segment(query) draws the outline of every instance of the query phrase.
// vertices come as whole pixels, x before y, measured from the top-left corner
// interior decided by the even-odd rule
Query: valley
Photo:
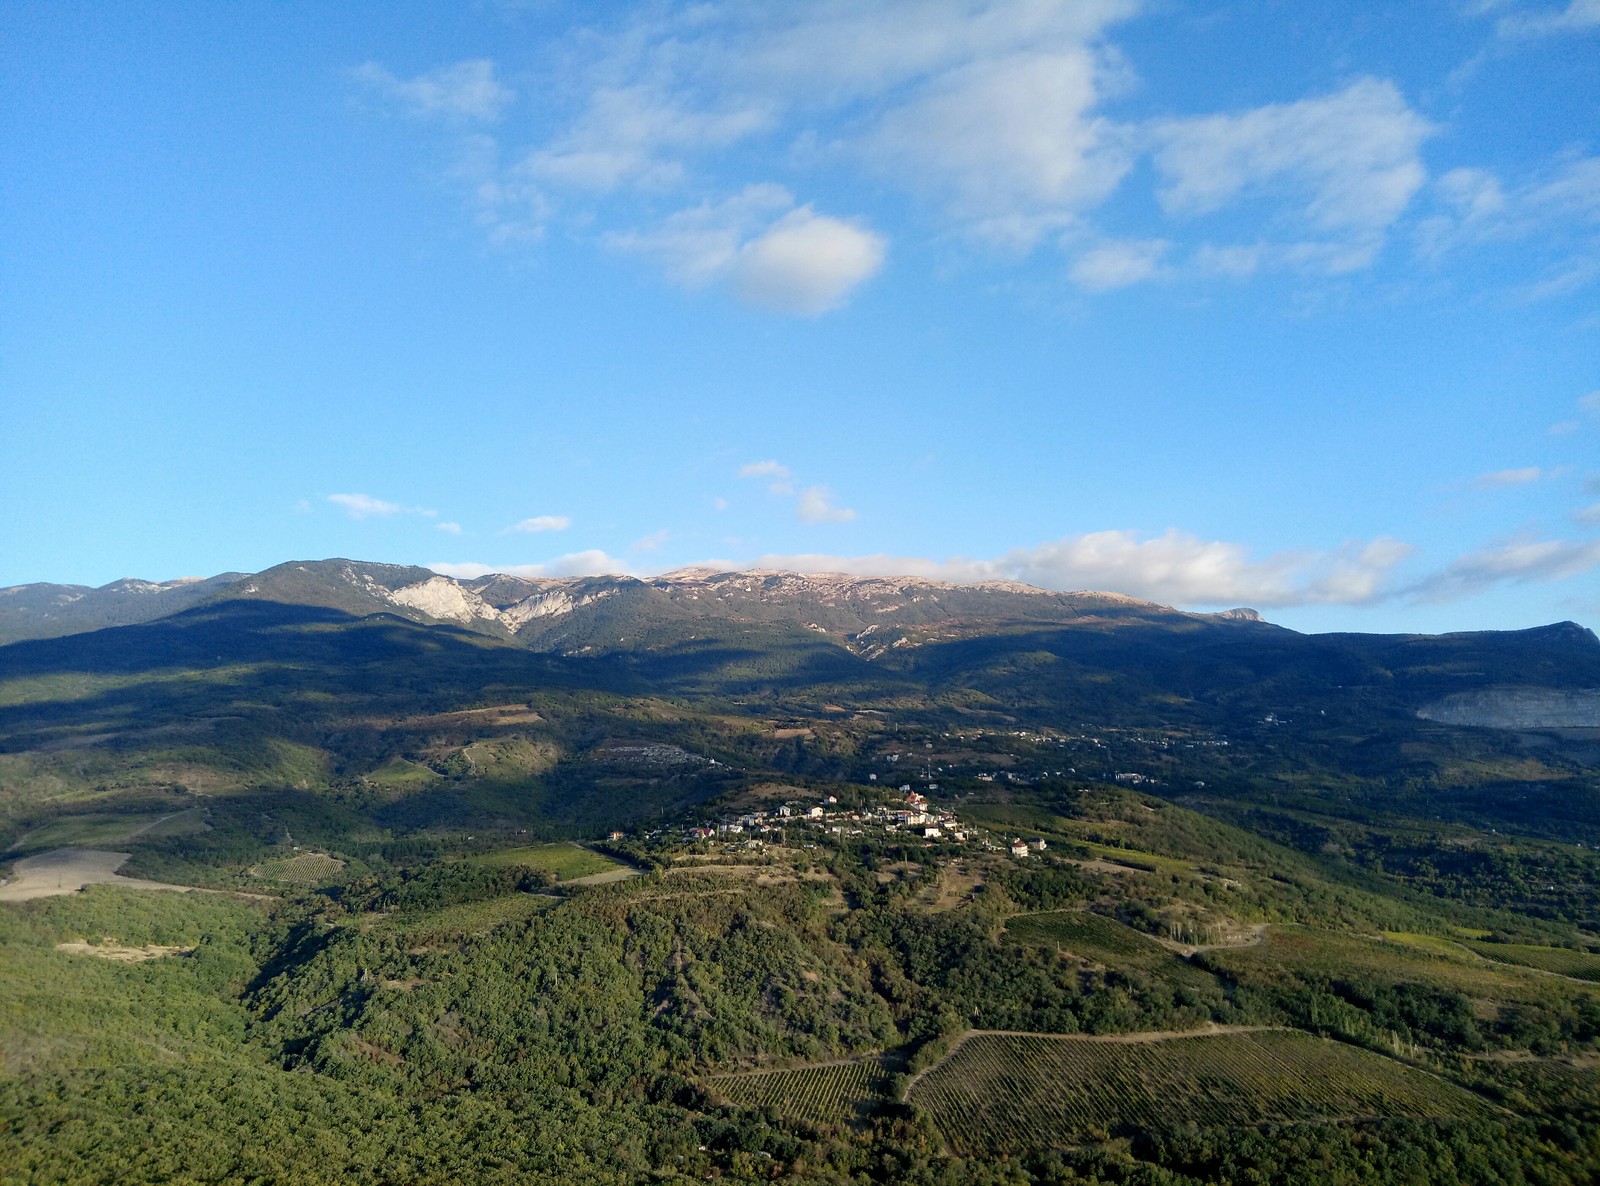
[[[147,592],[160,612],[143,619],[107,591],[1,597],[0,826],[0,1172],[16,1182],[439,1182],[1154,1183],[1319,1181],[1586,1182],[1600,1159],[1600,724],[1583,715],[1600,685],[1600,641],[1571,622],[1523,632],[1430,636],[1297,635],[1244,613],[1194,615],[1110,595],[896,580],[689,572],[652,581],[454,582],[422,571],[327,560]],[[57,873],[50,897],[7,895]]]

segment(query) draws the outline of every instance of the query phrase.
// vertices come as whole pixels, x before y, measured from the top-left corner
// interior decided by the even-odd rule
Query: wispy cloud
[[[515,97],[515,93],[496,80],[493,62],[477,59],[449,64],[408,79],[399,78],[379,63],[368,61],[354,70],[354,76],[374,93],[413,116],[428,118],[442,117],[486,122],[496,120]]]
[[[571,526],[570,517],[561,515],[539,515],[522,520],[505,529],[506,533],[528,533],[532,534],[565,531]]]
[[[445,533],[459,536],[462,532],[462,527],[458,522],[438,522],[436,529]]]
[[[1188,218],[1211,214],[1243,198],[1270,196],[1296,210],[1305,233],[1325,239],[1298,254],[1306,264],[1336,272],[1366,265],[1381,244],[1383,232],[1401,216],[1427,177],[1419,149],[1435,128],[1412,108],[1395,85],[1387,80],[1366,77],[1336,93],[1234,113],[1170,119],[1153,124],[1154,164],[1164,179],[1156,194],[1168,214]]]
[[[769,459],[745,464],[738,469],[737,476],[744,479],[757,478],[769,478],[769,492],[776,494],[785,495],[793,493],[793,474],[789,468],[775,460]]]
[[[1479,489],[1496,489],[1535,483],[1550,475],[1543,468],[1536,466],[1500,470],[1479,475],[1471,480],[1470,485]]]
[[[364,494],[354,493],[348,494],[336,493],[328,496],[326,500],[343,508],[353,519],[361,519],[369,517],[385,517],[400,513],[403,509],[399,504],[380,499]]]
[[[1600,274],[1600,250],[1594,232],[1600,225],[1600,157],[1568,154],[1531,176],[1508,183],[1489,169],[1462,167],[1445,172],[1431,188],[1435,211],[1416,225],[1418,255],[1436,265],[1465,250],[1516,244],[1518,270],[1533,277],[1513,291],[1525,302],[1557,297],[1591,284]]]
[[[1477,552],[1458,557],[1442,570],[1408,589],[1409,595],[1422,602],[1439,602],[1460,599],[1501,585],[1558,581],[1579,575],[1600,566],[1600,540],[1548,540],[1526,536]]]
[[[829,490],[822,486],[810,486],[800,492],[796,506],[796,516],[801,522],[811,524],[848,522],[856,518],[856,512],[852,509],[836,505]]]
[[[1068,277],[1079,287],[1094,292],[1102,292],[1125,287],[1153,279],[1160,275],[1162,259],[1172,245],[1166,240],[1108,241],[1086,251],[1073,262]]]
[[[419,507],[410,507],[361,493],[335,493],[327,496],[327,501],[341,507],[353,519],[380,518],[403,514],[413,514],[428,517],[437,517],[437,511]]]
[[[769,459],[745,464],[738,469],[737,476],[746,479],[769,479],[768,489],[771,494],[787,497],[794,496],[796,519],[805,524],[833,524],[853,521],[857,516],[855,510],[837,504],[831,491],[825,486],[813,485],[797,490],[793,473],[788,467],[775,460]]]
[[[1571,0],[1565,7],[1543,8],[1534,11],[1509,14],[1497,21],[1497,28],[1501,36],[1511,38],[1527,38],[1586,31],[1600,28],[1600,0]]]

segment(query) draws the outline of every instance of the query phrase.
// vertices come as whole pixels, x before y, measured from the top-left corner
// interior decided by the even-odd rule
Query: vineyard
[[[1019,943],[1054,948],[1112,968],[1137,968],[1197,986],[1212,984],[1212,978],[1204,970],[1194,967],[1152,938],[1109,918],[1082,911],[1057,911],[1014,917],[1006,926],[1006,935]]]
[[[1095,1142],[1128,1131],[1171,1127],[1193,1122],[1205,1127],[1232,1127],[1273,1122],[1327,1121],[1380,1116],[1440,1117],[1483,1113],[1488,1107],[1467,1091],[1377,1054],[1292,1031],[1257,1032],[1177,1037],[1142,1042],[1075,1037],[981,1034],[970,1037],[947,1059],[914,1084],[909,1098],[928,1111],[957,1153],[978,1156]]]
[[[343,861],[323,853],[302,853],[296,856],[269,861],[254,867],[250,872],[256,877],[288,884],[313,887],[326,885],[338,880],[345,866]]]
[[[518,893],[492,899],[463,903],[425,912],[398,914],[386,921],[386,927],[411,936],[474,936],[484,934],[502,925],[524,921],[555,904],[555,898],[541,894]]]
[[[470,858],[474,864],[496,867],[517,867],[550,873],[557,881],[567,881],[620,868],[618,862],[576,844],[559,842],[513,848]]]
[[[717,1076],[709,1080],[713,1090],[730,1102],[744,1107],[769,1108],[783,1115],[821,1125],[851,1123],[870,1103],[885,1098],[890,1078],[881,1061],[869,1060],[834,1065],[805,1067],[789,1070],[749,1072]]]
[[[1581,980],[1600,982],[1600,953],[1553,947],[1466,941],[1463,945],[1475,952],[1496,962],[1532,968]]]

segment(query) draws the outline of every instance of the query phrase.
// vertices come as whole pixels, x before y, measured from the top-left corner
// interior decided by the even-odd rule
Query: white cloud
[[[1409,591],[1418,601],[1432,602],[1453,600],[1505,584],[1557,581],[1570,578],[1600,566],[1600,540],[1570,541],[1522,537],[1498,546],[1459,557],[1440,572],[1419,583]]]
[[[398,504],[358,493],[329,495],[326,500],[343,508],[351,518],[359,520],[369,517],[386,517],[401,513],[405,508]]]
[[[1600,416],[1600,390],[1588,393],[1577,401],[1580,410],[1592,416]]]
[[[1578,156],[1567,154],[1535,176],[1509,185],[1485,168],[1459,168],[1443,175],[1433,188],[1437,210],[1417,225],[1417,249],[1420,256],[1436,263],[1465,248],[1533,241],[1535,252],[1519,247],[1517,262],[1522,268],[1541,267],[1544,274],[1517,294],[1530,301],[1563,295],[1589,284],[1600,274],[1600,252],[1593,234],[1600,222],[1600,156]]]
[[[1514,38],[1543,36],[1562,33],[1579,32],[1600,27],[1600,0],[1570,0],[1565,8],[1543,9],[1536,12],[1511,14],[1501,18],[1496,26],[1502,36]]]
[[[826,486],[812,485],[797,491],[793,473],[789,467],[775,460],[769,459],[745,464],[737,472],[738,477],[748,479],[769,478],[768,491],[774,495],[794,497],[796,517],[800,522],[810,524],[841,523],[856,519],[856,511],[837,505],[830,490]]]
[[[1583,527],[1600,527],[1600,502],[1587,507],[1581,508],[1572,512],[1572,519]]]
[[[793,475],[790,469],[775,460],[769,459],[742,465],[737,472],[738,478],[771,478],[768,488],[772,494],[787,495],[793,493]]]
[[[410,79],[399,79],[379,63],[367,62],[354,71],[355,77],[385,99],[418,117],[441,117],[487,121],[497,120],[516,94],[495,79],[493,62],[477,58],[440,67]]]
[[[522,520],[506,529],[506,533],[540,533],[567,530],[571,524],[570,517],[558,515],[541,515]]]
[[[455,161],[446,174],[446,179],[463,191],[476,220],[492,242],[498,245],[535,242],[541,239],[554,208],[538,184],[520,167],[507,167],[503,164],[500,143],[485,132],[462,137],[457,146]]]
[[[860,575],[913,575],[959,582],[1010,579],[1049,589],[1113,592],[1172,605],[1279,607],[1312,604],[1367,604],[1388,595],[1396,568],[1414,553],[1412,546],[1386,537],[1329,551],[1280,552],[1256,561],[1242,545],[1221,541],[1208,541],[1174,530],[1150,539],[1129,531],[1105,531],[1067,537],[1032,548],[1015,549],[989,561],[954,558],[939,560],[880,554],[854,557],[830,555],[767,555],[752,563],[751,567],[844,572]]]
[[[1145,131],[1161,181],[1156,195],[1164,211],[1172,218],[1190,221],[1251,200],[1263,204],[1263,228],[1284,237],[1280,242],[1228,247],[1201,245],[1191,261],[1193,275],[1241,278],[1269,265],[1333,275],[1369,268],[1381,250],[1387,230],[1401,217],[1427,178],[1420,145],[1437,129],[1411,107],[1392,81],[1366,77],[1335,93],[1228,114],[1215,114],[1154,121]]]
[[[691,290],[722,282],[747,303],[781,313],[814,316],[841,306],[855,289],[880,271],[886,252],[886,240],[854,222],[817,214],[811,205],[795,207],[793,197],[781,185],[752,185],[730,198],[679,211],[650,230],[608,234],[603,239],[611,248],[653,258],[675,282]]]
[[[1133,153],[1124,132],[1092,112],[1102,93],[1098,84],[1104,60],[1087,46],[1073,45],[1051,52],[1025,50],[970,62],[930,80],[908,101],[887,111],[860,145],[864,157],[906,187],[939,195],[954,215],[979,235],[1028,247],[1046,230],[1071,224],[1079,213],[1104,201],[1131,167]]]
[[[1164,240],[1124,241],[1105,242],[1085,252],[1075,260],[1069,271],[1069,278],[1079,287],[1095,292],[1109,291],[1155,279],[1161,275],[1161,260],[1172,244]]]
[[[437,530],[450,534],[459,536],[462,532],[462,528],[460,524],[455,522],[441,522],[436,525]]]
[[[852,509],[835,505],[830,491],[824,486],[811,486],[800,492],[796,506],[796,517],[803,523],[812,524],[848,522],[856,518],[856,512]]]
[[[547,578],[563,578],[598,575],[633,575],[633,569],[625,562],[596,549],[567,554],[543,563],[516,565],[493,565],[477,562],[450,562],[430,563],[426,567],[439,574],[461,580],[468,580],[492,574],[502,574],[530,579]]]
[[[1267,106],[1232,115],[1213,115],[1163,121],[1153,126],[1156,166],[1167,178],[1157,194],[1165,210],[1177,215],[1204,215],[1240,198],[1281,187],[1300,193],[1308,223],[1325,232],[1373,231],[1387,227],[1401,214],[1427,176],[1419,155],[1420,145],[1436,129],[1412,109],[1392,82],[1367,77],[1332,95]]]
[[[630,550],[637,551],[655,551],[669,539],[669,532],[665,529],[660,529],[635,541],[630,546]]]
[[[851,222],[816,214],[809,205],[790,212],[762,234],[742,245],[733,266],[731,281],[734,292],[748,303],[782,313],[815,316],[841,306],[858,286],[878,274],[886,253],[886,241],[879,235]]]
[[[1194,273],[1202,277],[1213,276],[1241,279],[1255,274],[1270,254],[1265,245],[1225,245],[1203,244],[1194,251],[1191,261],[1191,267]]]
[[[728,146],[769,126],[771,115],[760,106],[746,106],[724,111],[694,111],[679,105],[670,94],[645,86],[600,87],[591,95],[588,109],[574,125],[549,146],[530,153],[524,162],[529,173],[551,183],[606,192],[628,183],[658,190],[678,183],[684,176],[683,163],[664,154],[671,152],[698,152]]]
[[[488,135],[461,136],[453,174],[490,239],[498,243],[534,242],[558,216],[576,236],[652,260],[685,289],[718,286],[749,305],[809,317],[839,308],[885,265],[885,218],[820,210],[778,185],[750,179],[810,172],[840,193],[866,176],[969,240],[1025,254],[1045,243],[1060,245],[1070,282],[1096,293],[1155,279],[1240,280],[1274,269],[1334,276],[1371,267],[1428,178],[1420,150],[1436,129],[1389,79],[1367,76],[1334,91],[1236,111],[1134,121],[1108,105],[1138,85],[1131,66],[1110,39],[1116,25],[1144,9],[1142,0],[797,0],[784,4],[706,0],[693,4],[639,5],[540,50],[542,134],[533,144],[504,145]],[[1439,258],[1461,244],[1600,220],[1600,158],[1568,159],[1544,177],[1517,187],[1484,169],[1454,168],[1429,190],[1434,207],[1415,225],[1419,254]],[[512,99],[488,62],[475,59],[405,80],[370,62],[357,72],[375,90],[415,113],[493,120]],[[1574,291],[1600,276],[1600,250],[1588,239],[1545,267],[1520,296],[1537,299]],[[1094,214],[1121,187],[1148,186],[1146,160],[1162,214],[1109,240]],[[1579,0],[1529,20],[1555,28],[1586,25],[1600,0]],[[1211,217],[1225,210],[1231,224],[1222,243]]]
[[[1481,489],[1494,489],[1535,483],[1547,476],[1544,470],[1536,466],[1500,470],[1483,474],[1473,479],[1470,484]]]

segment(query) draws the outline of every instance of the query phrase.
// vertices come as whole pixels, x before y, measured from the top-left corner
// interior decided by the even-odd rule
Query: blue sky
[[[430,565],[450,574],[652,572],[701,563],[1022,579],[1050,587],[1111,589],[1191,608],[1249,605],[1296,629],[1434,630],[1600,621],[1600,2],[1210,3],[1021,0],[651,4],[114,5],[14,0],[0,24],[0,584],[209,574],[332,555]]]

